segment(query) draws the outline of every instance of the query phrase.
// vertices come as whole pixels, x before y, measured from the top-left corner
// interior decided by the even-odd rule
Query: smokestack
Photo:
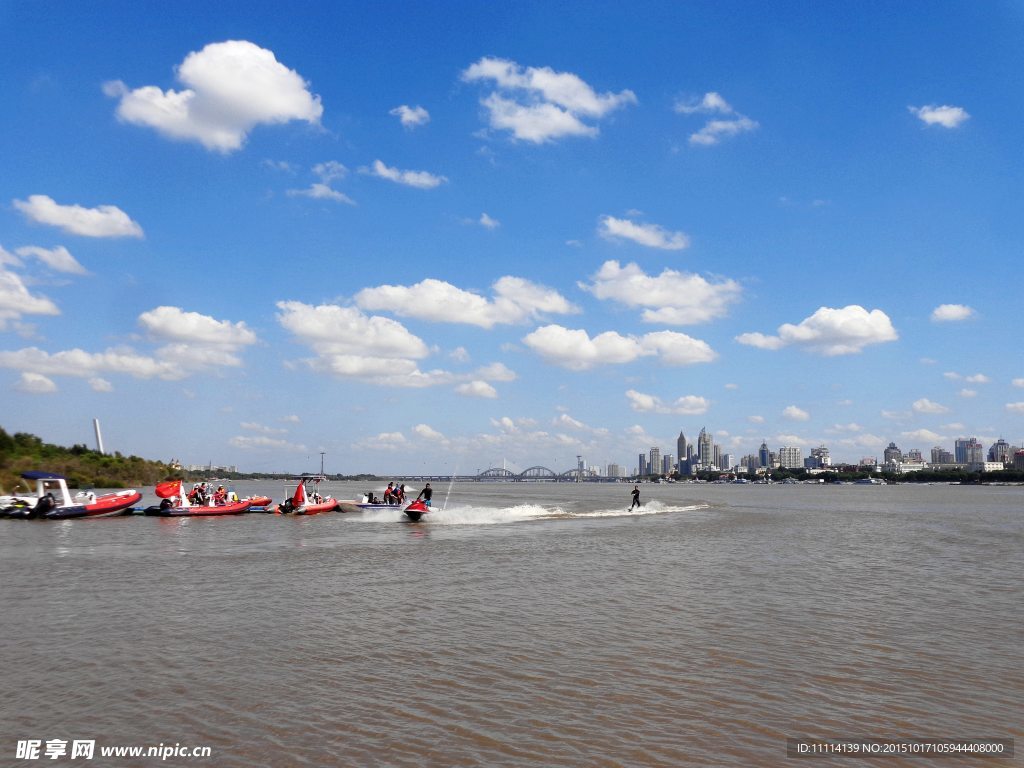
[[[97,445],[97,449],[101,454],[105,453],[103,445],[101,433],[99,419],[94,417],[93,422],[94,428],[96,441]]]

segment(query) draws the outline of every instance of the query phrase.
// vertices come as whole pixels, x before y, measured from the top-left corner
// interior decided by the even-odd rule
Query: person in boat
[[[214,506],[223,506],[226,502],[227,496],[227,492],[223,485],[220,485],[214,493],[213,498]]]
[[[390,481],[387,487],[384,492],[384,503],[387,505],[392,505],[397,503],[394,494],[394,483]]]
[[[638,485],[635,485],[632,494],[632,502],[630,510],[641,507],[640,500],[640,490]]]
[[[427,507],[432,507],[431,500],[433,491],[431,487],[430,483],[426,483],[423,489],[419,493],[415,499],[420,501],[421,497]]]
[[[194,484],[192,489],[187,495],[188,500],[190,504],[195,505],[200,505],[201,501],[202,501],[201,496],[200,486],[198,484]]]
[[[405,486],[406,485],[402,484],[397,487],[394,494],[397,504],[401,505],[405,500]]]

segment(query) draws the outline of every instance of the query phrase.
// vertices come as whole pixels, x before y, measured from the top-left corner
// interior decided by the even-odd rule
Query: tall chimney
[[[99,419],[94,417],[93,422],[97,446],[97,450],[102,454],[105,454],[104,450],[101,433]]]

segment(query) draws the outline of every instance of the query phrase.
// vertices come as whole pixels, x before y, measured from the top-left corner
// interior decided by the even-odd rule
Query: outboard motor
[[[57,506],[55,498],[52,493],[47,493],[40,498],[28,517],[32,519],[43,517]]]

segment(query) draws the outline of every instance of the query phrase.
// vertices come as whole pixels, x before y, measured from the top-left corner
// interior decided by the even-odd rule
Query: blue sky
[[[591,464],[635,466],[636,455],[707,427],[724,449],[741,456],[768,445],[828,446],[839,461],[880,455],[888,442],[925,451],[963,436],[1024,440],[1024,362],[1014,325],[1024,282],[1020,277],[1024,11],[1013,3],[672,3],[513,4],[175,3],[0,3],[0,55],[5,116],[0,123],[0,426],[60,443],[92,442],[91,419],[100,418],[108,448],[155,458],[231,464],[253,471],[316,469],[321,451],[331,472],[473,471],[491,466],[570,468],[579,453]]]

